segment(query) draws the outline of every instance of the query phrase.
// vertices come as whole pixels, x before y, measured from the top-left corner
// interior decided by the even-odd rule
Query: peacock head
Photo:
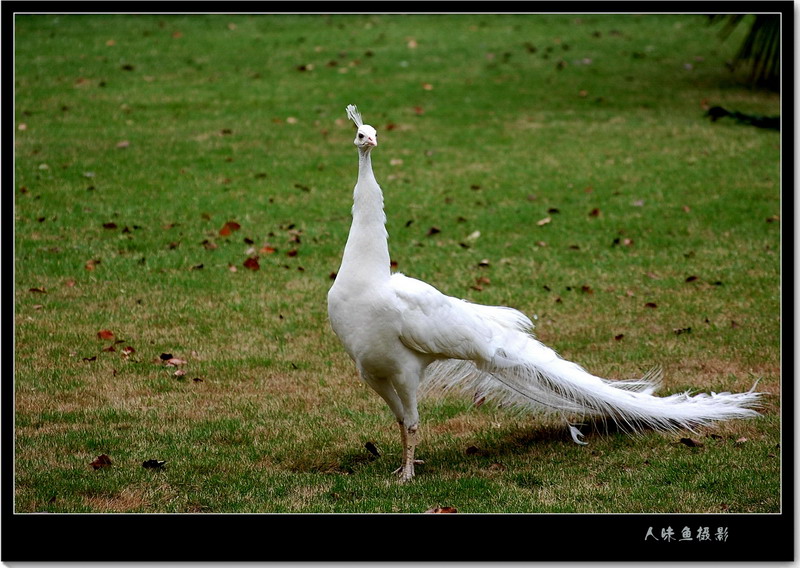
[[[363,123],[360,113],[354,105],[348,105],[346,109],[348,117],[357,125],[357,131],[354,143],[361,151],[368,151],[377,145],[377,132],[374,127]]]

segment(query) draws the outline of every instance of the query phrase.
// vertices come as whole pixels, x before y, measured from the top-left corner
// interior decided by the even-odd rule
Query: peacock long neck
[[[388,234],[385,227],[386,217],[384,212],[382,191],[373,174],[369,150],[359,151],[359,168],[358,179],[354,190],[353,217],[348,239],[344,250],[341,268],[337,279],[341,276],[362,280],[384,279],[390,277],[390,259],[387,240]]]

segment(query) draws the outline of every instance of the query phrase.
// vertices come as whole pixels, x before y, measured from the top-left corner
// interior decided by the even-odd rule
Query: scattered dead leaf
[[[680,439],[680,442],[685,445],[689,447],[704,447],[703,443],[697,440],[690,438],[685,438],[685,437]]]
[[[96,457],[90,464],[95,470],[112,465],[112,462],[109,456],[105,454],[100,454],[102,455]]]
[[[219,236],[229,236],[233,232],[241,229],[241,225],[234,221],[227,221],[219,231]]]
[[[550,223],[552,221],[551,217],[546,217],[536,222],[538,223],[535,223],[539,226],[543,226]]]
[[[104,329],[97,332],[97,338],[103,340],[110,340],[115,338],[115,337],[114,333],[110,330]]]
[[[425,511],[426,514],[442,514],[457,513],[457,509],[452,507],[434,507]]]
[[[249,257],[244,261],[243,266],[251,270],[256,271],[260,269],[259,261],[257,257]]]

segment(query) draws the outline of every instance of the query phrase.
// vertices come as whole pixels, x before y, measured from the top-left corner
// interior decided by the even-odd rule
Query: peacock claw
[[[424,464],[424,461],[415,459],[410,466],[404,464],[400,466],[400,467],[393,471],[393,474],[398,476],[400,482],[403,483],[410,481],[415,475],[414,471],[413,466],[416,465]]]

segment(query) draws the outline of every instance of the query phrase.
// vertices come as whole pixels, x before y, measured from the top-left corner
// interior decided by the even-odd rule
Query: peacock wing
[[[408,348],[437,357],[469,360],[490,359],[501,341],[505,330],[499,322],[480,313],[490,307],[473,304],[466,301],[447,296],[425,282],[396,273],[390,279],[390,286],[395,295],[400,319],[400,339]]]

